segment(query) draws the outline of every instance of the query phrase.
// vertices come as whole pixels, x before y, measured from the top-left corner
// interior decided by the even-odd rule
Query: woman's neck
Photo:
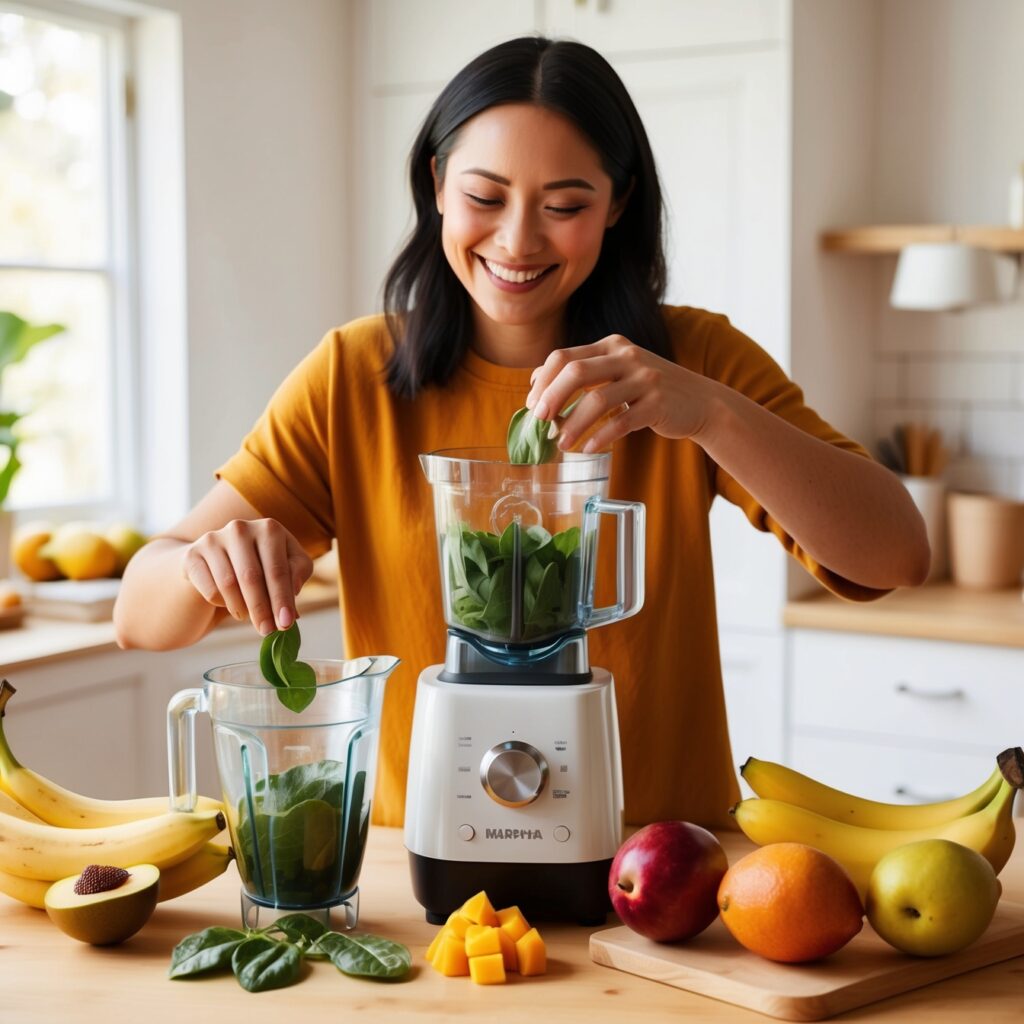
[[[475,352],[489,362],[502,366],[518,368],[533,368],[542,364],[550,353],[564,344],[564,318],[561,314],[555,315],[544,321],[512,325],[496,323],[481,312],[478,308],[474,308],[474,327],[472,347]]]

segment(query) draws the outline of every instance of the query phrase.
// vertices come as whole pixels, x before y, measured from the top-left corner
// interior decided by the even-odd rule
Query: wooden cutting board
[[[1024,954],[1024,906],[1002,901],[986,933],[969,948],[942,958],[916,958],[898,952],[879,938],[866,921],[861,932],[844,948],[827,959],[812,964],[784,965],[763,959],[739,946],[719,919],[697,938],[680,945],[657,944],[622,926],[593,933],[590,940],[590,956],[597,963],[786,1020],[817,1021],[946,978]]]

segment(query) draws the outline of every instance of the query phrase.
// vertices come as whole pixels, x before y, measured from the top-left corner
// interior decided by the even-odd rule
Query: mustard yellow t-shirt
[[[414,401],[394,397],[385,386],[384,368],[392,347],[382,315],[363,318],[328,333],[282,384],[237,453],[217,472],[264,516],[278,519],[316,557],[337,537],[346,657],[389,654],[403,659],[386,687],[373,821],[395,827],[403,822],[408,752],[417,676],[424,667],[444,661],[446,637],[431,490],[418,462],[418,454],[442,448],[504,444],[509,419],[527,395],[531,370],[497,366],[470,351],[446,387],[425,389]],[[708,513],[716,494],[740,506],[754,527],[771,532],[826,588],[862,601],[880,595],[837,576],[810,559],[769,514],[693,442],[667,439],[643,429],[614,444],[609,497],[644,502],[647,510],[646,605],[636,617],[589,632],[590,663],[609,669],[615,678],[622,749],[626,821],[636,823],[678,818],[714,826],[729,825],[728,809],[739,797],[729,743],[719,658]],[[764,351],[721,316],[693,308],[665,306],[676,363],[728,385],[807,432],[843,448],[863,453],[804,404],[802,393]]]

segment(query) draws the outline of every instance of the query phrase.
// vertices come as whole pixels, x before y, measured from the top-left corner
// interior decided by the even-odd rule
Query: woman
[[[611,495],[647,503],[647,606],[637,617],[590,634],[591,660],[617,678],[627,822],[680,818],[721,826],[738,794],[729,748],[718,657],[708,513],[716,494],[738,504],[757,528],[771,532],[825,587],[857,600],[923,581],[930,557],[921,520],[899,481],[805,406],[800,391],[764,352],[717,314],[660,304],[665,285],[659,183],[644,128],[619,77],[595,51],[578,43],[523,37],[492,48],[464,68],[441,93],[422,126],[410,157],[417,226],[384,283],[386,315],[364,318],[330,332],[284,382],[238,452],[218,472],[218,482],[184,519],[141,551],[128,568],[114,616],[120,645],[165,649],[194,643],[226,615],[250,619],[261,635],[295,620],[294,597],[311,573],[311,561],[337,537],[347,654],[387,653],[403,658],[386,694],[375,822],[401,824],[416,674],[443,659],[445,641],[430,494],[416,455],[439,448],[503,443],[509,417],[525,400],[540,418],[551,419],[582,388],[586,394],[559,428],[563,448],[592,433],[586,448],[613,447]]]

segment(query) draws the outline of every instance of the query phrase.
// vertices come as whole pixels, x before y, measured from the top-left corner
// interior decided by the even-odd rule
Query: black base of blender
[[[581,863],[501,863],[446,861],[423,856],[409,852],[414,895],[425,910],[426,920],[432,924],[443,924],[451,913],[477,892],[485,890],[494,908],[517,905],[528,920],[568,920],[584,926],[602,926],[612,908],[608,892],[608,880],[612,859]]]

